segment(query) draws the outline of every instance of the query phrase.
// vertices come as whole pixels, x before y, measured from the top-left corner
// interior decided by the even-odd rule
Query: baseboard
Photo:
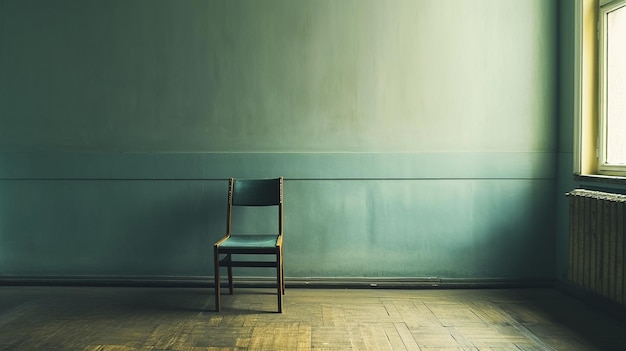
[[[213,278],[204,276],[101,276],[87,276],[78,275],[74,276],[0,276],[0,285],[5,286],[83,286],[106,287],[200,287],[214,287]]]
[[[385,288],[404,289],[445,288],[523,288],[552,287],[555,281],[546,279],[475,278],[404,277],[383,278],[379,277],[285,277],[285,285],[289,288]],[[0,276],[0,285],[9,286],[74,286],[129,287],[185,287],[212,288],[214,284],[212,276]],[[234,278],[237,286],[246,287],[270,287],[275,285],[275,279],[270,277],[254,277],[247,276]],[[226,281],[222,279],[222,285]]]
[[[553,282],[549,280],[512,279],[496,278],[462,278],[416,277],[371,278],[371,277],[348,278],[344,277],[330,278],[293,278],[287,284],[296,287],[360,288],[391,288],[395,289],[404,288],[412,289],[435,288],[493,288],[546,287],[551,286]]]

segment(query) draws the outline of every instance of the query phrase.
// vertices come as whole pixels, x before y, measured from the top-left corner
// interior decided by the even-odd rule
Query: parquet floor
[[[189,288],[31,287],[0,286],[0,350],[164,351],[235,350],[529,350],[626,350],[626,324],[601,313],[576,300],[553,289],[430,290],[346,289],[287,289],[284,314],[274,313],[276,300],[272,289],[239,289],[234,296],[223,295],[223,313],[213,313],[213,294],[211,289]]]

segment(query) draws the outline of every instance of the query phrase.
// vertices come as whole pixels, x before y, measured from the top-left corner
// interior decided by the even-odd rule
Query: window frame
[[[604,0],[599,2],[598,17],[598,83],[598,106],[599,110],[597,119],[598,127],[597,168],[597,173],[602,175],[617,176],[626,176],[626,165],[621,165],[609,164],[607,161],[607,127],[608,119],[607,96],[607,69],[606,65],[608,53],[607,54],[608,46],[608,23],[607,19],[609,13],[618,9],[626,7],[626,0],[616,0],[608,1]]]
[[[603,123],[600,116],[602,110],[600,92],[600,12],[602,7],[617,5],[626,0],[575,0],[574,19],[575,26],[574,37],[574,70],[574,119],[573,172],[575,176],[584,176],[606,180],[613,179],[626,182],[626,166],[601,165],[601,156],[604,150],[600,145],[601,132]]]

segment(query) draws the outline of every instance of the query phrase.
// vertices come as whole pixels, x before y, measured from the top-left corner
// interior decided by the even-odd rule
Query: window
[[[575,0],[575,7],[575,81],[575,118],[574,173],[584,175],[597,175],[626,177],[626,0]]]
[[[598,173],[612,175],[626,175],[626,0],[608,2],[600,8],[598,32],[599,36],[599,99],[598,103],[600,108],[599,114]]]

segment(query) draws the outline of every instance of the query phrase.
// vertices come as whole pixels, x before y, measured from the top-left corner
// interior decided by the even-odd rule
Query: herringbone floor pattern
[[[66,350],[99,351],[136,350],[151,351],[248,350],[562,350],[626,350],[626,324],[588,307],[579,301],[552,289],[416,290],[360,289],[287,289],[284,314],[274,313],[276,300],[272,289],[239,289],[234,296],[223,296],[223,313],[214,313],[212,289],[187,288],[29,287],[0,287],[0,350]]]

